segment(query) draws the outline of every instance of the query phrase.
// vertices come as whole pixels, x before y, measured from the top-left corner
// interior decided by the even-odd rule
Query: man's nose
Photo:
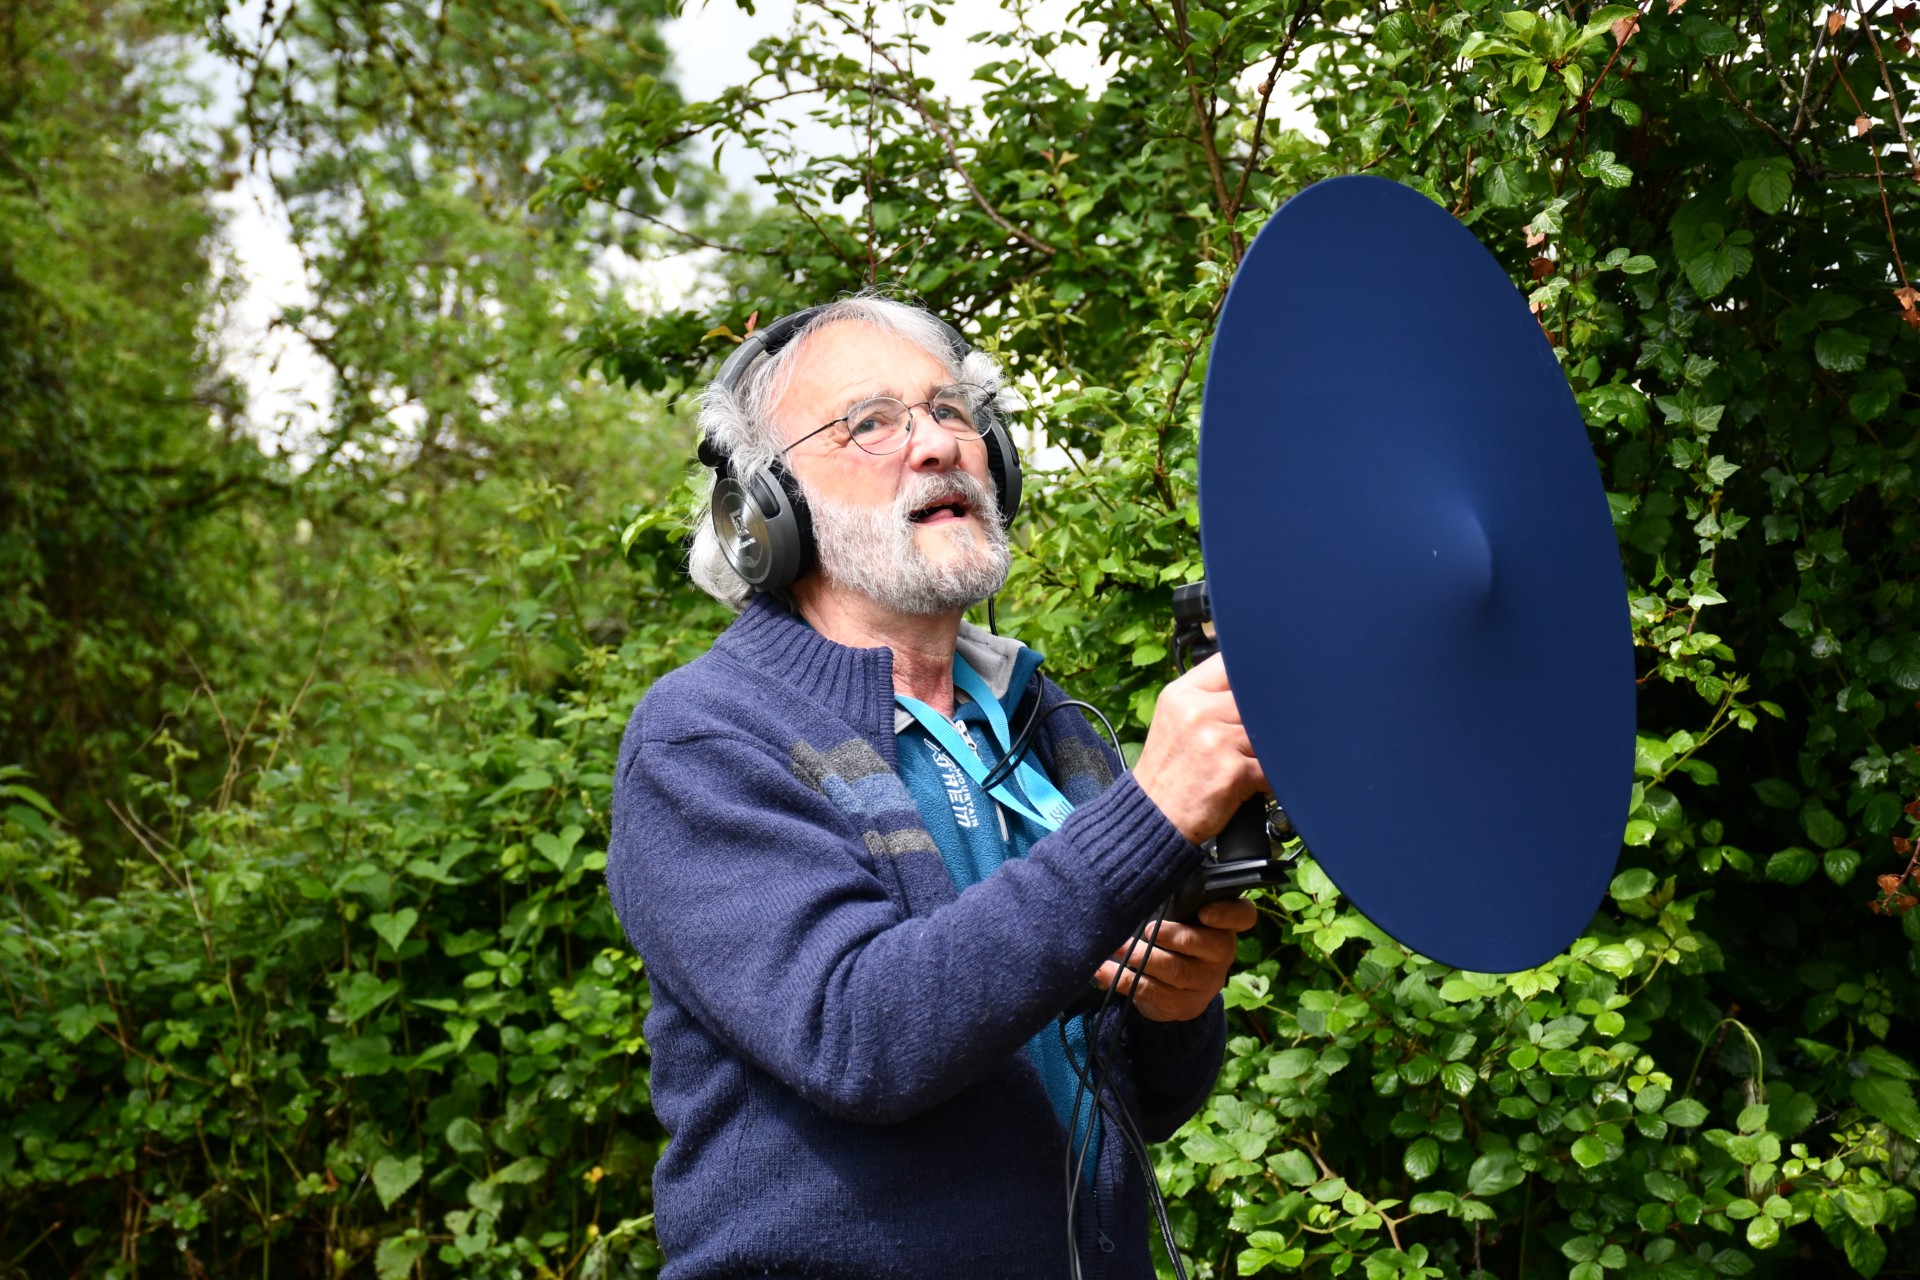
[[[934,420],[932,406],[923,404],[909,410],[908,466],[916,470],[939,470],[950,469],[958,465],[962,443],[958,435]]]

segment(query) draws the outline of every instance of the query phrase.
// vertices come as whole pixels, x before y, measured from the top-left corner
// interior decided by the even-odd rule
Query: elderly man
[[[1152,1141],[1167,1136],[1204,1101],[1222,1057],[1221,988],[1252,907],[1237,901],[1203,907],[1199,923],[1162,926],[1154,949],[1123,970],[1124,943],[1196,866],[1202,842],[1264,785],[1217,658],[1168,686],[1130,774],[1074,710],[1047,716],[1062,699],[1029,649],[962,623],[963,610],[999,589],[1009,561],[1002,506],[1018,502],[1018,462],[996,416],[999,368],[926,311],[865,295],[781,319],[735,354],[704,398],[702,459],[718,470],[714,516],[696,534],[694,577],[742,612],[708,654],[659,681],[633,716],[620,755],[607,877],[613,903],[651,978],[652,1101],[671,1137],[653,1180],[665,1277],[1028,1277],[1149,1277],[1145,1176],[1128,1154],[1122,1118]],[[1133,990],[1136,1015],[1063,1016],[1090,982]],[[1084,1096],[1090,1048],[1104,1066],[1102,1111]],[[1031,752],[994,773],[1036,713]]]

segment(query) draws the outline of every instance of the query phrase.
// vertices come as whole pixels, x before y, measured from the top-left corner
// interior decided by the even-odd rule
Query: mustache
[[[911,514],[945,500],[958,499],[965,502],[970,511],[985,520],[998,520],[998,505],[992,491],[976,477],[964,471],[953,471],[919,473],[905,485],[895,499],[893,512],[902,522],[911,523]]]

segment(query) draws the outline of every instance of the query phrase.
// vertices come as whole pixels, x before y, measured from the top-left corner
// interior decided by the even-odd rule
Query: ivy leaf
[[[421,1156],[415,1155],[401,1159],[388,1154],[375,1161],[371,1172],[373,1183],[384,1207],[391,1208],[394,1203],[420,1180],[422,1173]]]

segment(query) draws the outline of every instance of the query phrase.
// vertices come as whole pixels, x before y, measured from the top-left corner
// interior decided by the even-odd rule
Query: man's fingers
[[[1216,929],[1243,932],[1252,928],[1257,921],[1258,913],[1252,903],[1244,899],[1230,899],[1206,904],[1198,911],[1201,922]]]

